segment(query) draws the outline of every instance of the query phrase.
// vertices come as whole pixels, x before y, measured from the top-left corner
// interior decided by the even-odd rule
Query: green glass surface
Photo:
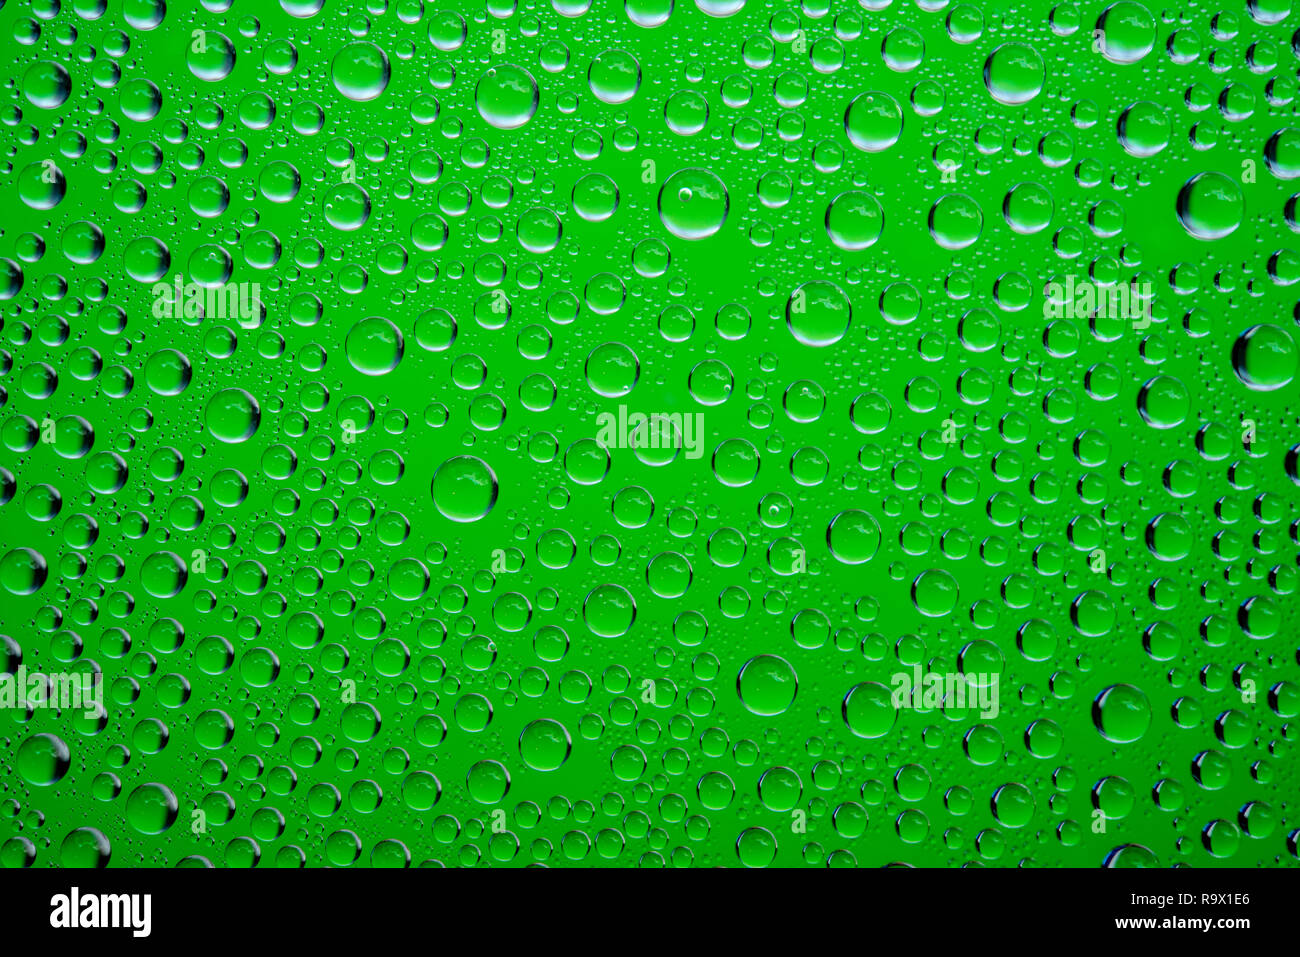
[[[7,867],[824,866],[1297,866],[1300,388],[1297,384],[1297,19],[1288,0],[1234,3],[663,0],[516,2],[9,0],[0,9],[6,80],[0,115],[0,755],[0,863]],[[55,678],[51,699],[3,697],[36,673]],[[87,674],[103,706],[67,699]]]

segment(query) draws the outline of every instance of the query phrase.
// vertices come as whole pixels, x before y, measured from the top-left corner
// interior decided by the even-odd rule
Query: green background
[[[0,12],[5,58],[0,405],[0,621],[7,670],[103,671],[107,701],[102,721],[44,709],[0,713],[0,861],[7,866],[827,865],[1294,866],[1297,539],[1295,279],[1289,179],[1300,173],[1293,15],[1284,2],[1234,6],[1105,4],[748,4],[728,17],[666,0],[570,5],[304,4],[9,1]],[[917,663],[936,673],[999,673],[1000,712],[857,707]],[[598,414],[702,412],[705,456],[653,463],[645,450],[597,446]],[[1044,318],[1043,285],[1065,278],[1151,284],[1150,322]],[[177,277],[259,284],[264,316],[155,318],[152,286]],[[864,92],[891,97],[903,122],[895,143],[868,153],[849,139],[845,111]],[[828,229],[828,207],[845,192],[877,197],[884,226],[865,249]],[[1229,233],[1200,239],[1179,215],[1179,190],[1198,173],[1219,173],[1189,214]],[[1033,232],[1003,200],[1028,182],[1049,213]],[[810,282],[808,319],[837,326],[830,345],[801,342],[797,289]],[[1093,701],[1116,683],[1138,688],[1131,712],[1099,715]],[[832,549],[827,527],[840,515],[867,540]],[[942,217],[956,203],[970,244],[953,250]],[[1003,81],[1028,98],[1010,106],[990,95]],[[52,159],[65,188],[41,180]],[[686,221],[717,231],[684,239]],[[1111,58],[1092,42],[1103,21]]]

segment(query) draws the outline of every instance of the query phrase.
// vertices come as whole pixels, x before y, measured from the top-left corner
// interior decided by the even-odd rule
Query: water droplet
[[[658,201],[659,216],[664,225],[673,235],[686,240],[698,240],[707,238],[717,233],[726,221],[729,208],[729,197],[725,186],[717,176],[708,170],[697,168],[688,168],[676,172],[669,176],[660,189]]]
[[[480,78],[475,90],[475,104],[482,118],[498,129],[506,130],[519,128],[529,122],[536,113],[539,102],[539,92],[536,82],[528,72],[514,65],[502,64],[491,68]]]
[[[442,515],[454,522],[463,523],[479,521],[489,514],[497,502],[498,482],[496,475],[488,464],[475,456],[463,455],[448,459],[435,472],[431,487],[433,502]]]
[[[1202,240],[1218,240],[1230,235],[1240,226],[1244,216],[1244,199],[1240,184],[1221,173],[1210,171],[1197,174],[1185,182],[1177,195],[1177,212],[1180,222],[1190,235]]]
[[[391,76],[391,67],[387,56],[381,48],[368,41],[356,41],[346,45],[335,54],[331,64],[331,75],[335,88],[345,97],[352,101],[363,102],[377,98],[387,89]]]

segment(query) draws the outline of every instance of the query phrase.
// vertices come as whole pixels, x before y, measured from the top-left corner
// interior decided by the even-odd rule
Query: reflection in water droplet
[[[985,86],[994,99],[1005,105],[1018,106],[1029,102],[1039,95],[1043,87],[1045,72],[1042,56],[1029,44],[1021,42],[1012,42],[1001,45],[992,52],[985,62],[983,72]]]
[[[963,249],[975,243],[981,236],[983,224],[983,214],[976,200],[964,193],[947,194],[933,204],[929,213],[928,222],[931,237],[943,248],[953,250]]]
[[[825,347],[840,341],[848,331],[852,318],[852,309],[849,299],[837,285],[823,280],[813,280],[798,287],[791,293],[786,305],[787,327],[799,342],[816,347]]]
[[[71,90],[71,79],[66,69],[60,64],[48,61],[40,61],[29,68],[24,75],[22,86],[24,95],[33,105],[46,110],[58,109],[67,100]]]
[[[1219,172],[1210,171],[1197,174],[1185,182],[1177,196],[1177,213],[1180,221],[1189,234],[1202,240],[1218,240],[1230,235],[1240,226],[1244,216],[1244,199],[1240,185],[1234,180]]]
[[[479,521],[489,514],[497,502],[498,480],[490,466],[479,457],[463,455],[446,460],[435,472],[431,487],[433,502],[441,514],[452,521],[462,523]]]
[[[261,418],[260,404],[251,394],[240,388],[227,388],[214,394],[206,406],[206,425],[210,433],[219,440],[226,443],[240,443],[248,440],[257,431]]]
[[[38,733],[22,742],[17,751],[17,762],[18,772],[27,783],[40,787],[47,787],[60,781],[68,772],[71,762],[71,753],[66,743],[56,735],[49,733]],[[40,696],[55,693],[58,689],[48,689],[40,692]]]
[[[615,105],[626,103],[634,97],[640,88],[642,76],[639,63],[630,53],[619,49],[610,49],[593,58],[588,69],[588,83],[594,95],[604,103]]]
[[[520,733],[518,745],[521,758],[530,768],[540,771],[551,771],[558,770],[568,758],[572,749],[571,737],[566,727],[558,721],[547,717],[530,722]]]
[[[682,239],[697,240],[711,237],[720,230],[727,218],[730,202],[726,187],[716,175],[706,169],[688,168],[673,173],[664,183],[659,192],[658,208],[661,221],[672,234]]]
[[[852,144],[861,150],[872,153],[884,151],[895,145],[901,136],[904,123],[901,107],[893,97],[883,92],[865,92],[852,99],[845,113],[844,123],[846,132]]]
[[[236,63],[236,50],[230,39],[220,32],[209,30],[204,30],[194,37],[187,49],[186,59],[187,65],[193,75],[203,81],[213,83],[220,82],[230,75]]]
[[[1232,348],[1232,367],[1239,380],[1253,391],[1272,391],[1288,385],[1294,381],[1300,359],[1294,338],[1287,332],[1274,324],[1258,324],[1247,329],[1238,336]]]
[[[762,716],[775,716],[785,713],[794,702],[798,689],[798,680],[794,668],[784,659],[774,655],[760,655],[752,658],[740,669],[737,679],[737,691],[742,703],[752,713]]]
[[[1113,64],[1134,64],[1152,52],[1156,39],[1156,27],[1155,18],[1147,8],[1134,0],[1121,0],[1106,8],[1097,19],[1095,27],[1103,56]]]
[[[1135,743],[1145,734],[1151,722],[1152,714],[1149,700],[1141,690],[1131,684],[1115,684],[1105,689],[1095,697],[1092,708],[1093,721],[1097,730],[1106,740],[1119,744]]]
[[[401,331],[388,320],[381,317],[369,317],[355,324],[348,333],[345,342],[345,350],[349,363],[358,371],[370,376],[386,375],[396,369],[404,354],[404,341]]]
[[[480,79],[475,90],[475,104],[482,118],[498,129],[507,130],[519,128],[529,122],[536,113],[539,102],[539,92],[536,82],[528,72],[514,65],[504,64],[490,68]]]
[[[828,237],[839,248],[850,251],[868,249],[880,239],[884,226],[884,212],[879,200],[871,194],[860,191],[847,191],[837,196],[826,209],[825,226]]]

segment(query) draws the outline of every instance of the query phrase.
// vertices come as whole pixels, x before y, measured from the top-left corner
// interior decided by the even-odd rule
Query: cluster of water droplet
[[[1297,52],[1289,0],[1250,0],[1238,10],[1155,10],[1134,0],[995,8],[969,1],[811,0],[781,10],[746,0],[489,2],[476,10],[416,0],[169,8],[160,0],[39,0],[0,8],[13,60],[0,126],[10,218],[0,238],[0,671],[101,675],[103,709],[0,709],[3,865],[639,864],[1294,863],[1297,544],[1296,280]],[[897,678],[960,675],[971,697],[901,703]],[[1074,308],[1052,288],[1130,294],[1138,309]],[[666,442],[638,441],[627,412],[667,416]]]

